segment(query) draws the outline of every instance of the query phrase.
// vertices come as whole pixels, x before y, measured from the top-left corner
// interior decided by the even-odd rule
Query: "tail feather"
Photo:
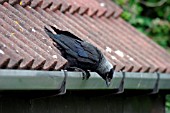
[[[57,29],[53,26],[52,25],[48,25],[58,34],[62,34],[64,32],[61,30]]]
[[[60,42],[59,38],[61,38],[60,35],[54,34],[47,28],[44,26],[44,29],[48,36],[52,39],[58,44],[62,47],[66,49],[66,50],[70,49],[68,47],[61,42]]]
[[[74,38],[78,40],[82,41],[84,41],[73,34],[68,31],[63,31],[58,29],[53,26],[49,25],[57,34],[63,34],[70,37]]]
[[[45,25],[44,28],[45,32],[51,32],[52,33]]]
[[[57,36],[54,36],[56,35],[52,33],[49,29],[44,26],[44,28],[45,32],[49,35],[48,36],[54,40],[56,40]]]
[[[61,34],[53,34],[49,29],[44,26],[44,29],[48,36],[54,40],[60,47],[65,49],[65,51],[68,51],[66,52],[76,58],[77,56],[77,54],[73,51],[66,45],[62,42],[61,42],[60,38],[62,38]]]

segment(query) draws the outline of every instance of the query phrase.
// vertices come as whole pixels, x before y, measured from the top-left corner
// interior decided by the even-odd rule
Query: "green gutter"
[[[114,78],[113,78],[109,87],[107,87],[104,80],[97,74],[92,72],[91,77],[87,80],[82,80],[82,76],[81,72],[67,72],[66,87],[67,90],[90,90],[103,89],[108,90],[113,89],[117,89],[122,85],[122,88],[126,89],[145,90],[151,89],[152,90],[155,86],[156,83],[158,83],[158,87],[157,87],[159,90],[170,89],[170,74],[164,74],[160,73],[158,78],[157,73],[143,73],[125,72],[124,75],[124,80],[123,78],[123,73],[121,72],[115,72]],[[47,71],[27,70],[7,70],[4,69],[0,70],[0,90],[56,90],[60,88],[65,76],[63,71]],[[123,83],[125,84],[121,84],[122,83]]]

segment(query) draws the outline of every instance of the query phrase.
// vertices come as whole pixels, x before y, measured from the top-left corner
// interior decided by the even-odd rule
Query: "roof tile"
[[[46,53],[45,49],[45,45],[41,45],[43,44],[32,34],[34,33],[36,33],[31,30],[32,29],[34,28],[29,27],[29,25],[23,22],[21,19],[17,18],[17,16],[16,16],[8,11],[8,12],[7,16],[3,14],[2,13],[2,16],[0,12],[1,17],[4,18],[5,21],[9,23],[8,24],[12,25],[10,26],[16,29],[14,30],[20,31],[18,32],[18,36],[21,36],[17,38],[21,38],[19,39],[25,42],[23,43],[25,43],[31,47],[35,48],[35,52],[36,51],[44,57],[45,57],[46,60],[47,58],[46,62],[43,67],[45,69],[50,68],[50,66],[51,66],[58,61],[56,60],[55,62],[55,59],[54,59],[47,53]],[[40,46],[37,46],[38,45]]]
[[[10,56],[9,56],[5,54],[4,53],[1,49],[0,52],[0,60],[1,58],[0,63],[0,68],[2,69],[6,68],[10,60]]]
[[[27,68],[31,66],[33,64],[34,58],[27,53],[22,49],[18,47],[15,43],[10,40],[10,38],[8,38],[4,37],[1,33],[0,35],[0,39],[1,41],[4,45],[5,46],[9,47],[12,51],[16,52],[17,54],[23,58],[23,60],[20,65],[21,70],[23,68]]]
[[[61,55],[60,51],[56,48],[53,42],[47,35],[44,31],[44,26],[53,25],[57,28],[62,30],[66,30],[74,34],[84,40],[88,41],[100,49],[111,63],[116,67],[116,71],[141,72],[163,72],[170,73],[170,64],[168,63],[170,60],[170,55],[164,50],[157,45],[147,37],[141,33],[140,33],[133,27],[119,17],[122,11],[122,9],[113,3],[109,0],[96,0],[92,1],[88,0],[49,0],[33,0],[35,1],[27,0],[15,0],[5,1],[1,0],[0,11],[0,57],[2,60],[0,62],[0,68],[8,68],[33,69],[54,70],[58,70],[62,68],[67,62]]]
[[[1,54],[6,54],[10,56],[11,58],[7,67],[8,68],[15,68],[17,66],[18,67],[22,61],[23,59],[20,55],[16,54],[17,52],[12,50],[12,49],[5,45],[4,43],[0,42],[0,46]]]

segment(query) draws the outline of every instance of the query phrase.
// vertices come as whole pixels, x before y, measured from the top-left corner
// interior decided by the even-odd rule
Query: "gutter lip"
[[[66,89],[69,90],[116,90],[121,88],[121,93],[125,90],[123,89],[132,90],[156,90],[157,92],[160,90],[169,90],[170,88],[170,74],[163,73],[159,73],[159,77],[158,78],[158,73],[151,73],[123,72],[115,72],[114,76],[109,87],[107,87],[105,82],[97,73],[93,72],[91,72],[91,77],[87,80],[82,80],[82,73],[80,72],[67,72],[68,74],[66,82]],[[64,72],[60,71],[50,71],[30,70],[20,70],[4,69],[0,69],[0,91],[11,90],[59,90],[64,79]]]

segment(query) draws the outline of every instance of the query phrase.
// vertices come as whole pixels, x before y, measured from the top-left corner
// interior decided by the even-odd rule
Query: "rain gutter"
[[[113,78],[109,87],[107,87],[104,80],[97,74],[93,72],[91,72],[91,77],[87,80],[82,80],[82,73],[80,72],[67,72],[67,78],[65,78],[65,73],[62,71],[48,71],[28,70],[17,70],[1,69],[0,72],[0,90],[55,90],[60,89],[61,85],[63,84],[63,80],[66,79],[66,83],[65,85],[67,90],[103,90],[118,89],[122,92],[124,89],[143,90],[148,90],[153,89],[157,91],[170,89],[170,74],[156,73],[144,73],[124,72],[115,72],[115,74]]]

